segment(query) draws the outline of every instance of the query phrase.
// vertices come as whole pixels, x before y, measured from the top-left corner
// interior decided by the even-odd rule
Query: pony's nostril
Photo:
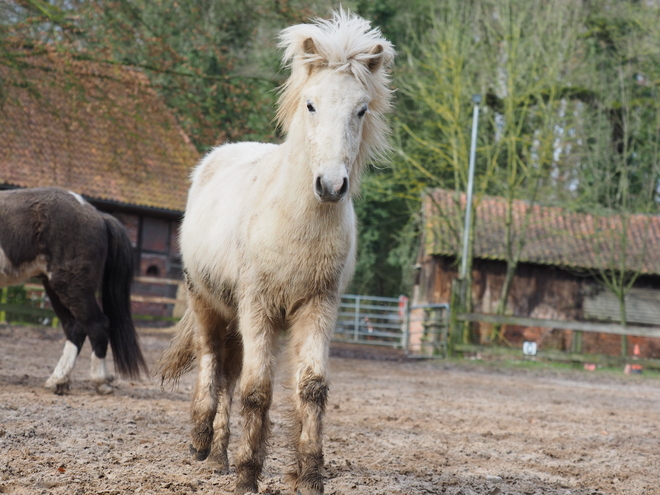
[[[339,195],[342,196],[347,193],[348,187],[348,178],[345,177],[343,180],[342,185],[338,192]]]
[[[319,175],[315,177],[314,186],[315,194],[321,202],[336,202],[345,196],[348,191],[349,186],[348,183],[348,177],[344,177],[341,179],[341,183],[337,181],[333,181],[329,182],[324,179],[323,175]]]

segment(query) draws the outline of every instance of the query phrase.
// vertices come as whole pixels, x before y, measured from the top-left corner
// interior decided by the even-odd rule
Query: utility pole
[[[473,189],[477,134],[478,126],[479,106],[481,102],[481,95],[475,95],[471,98],[474,104],[470,154],[469,159],[468,181],[466,195],[466,206],[464,230],[463,234],[462,257],[460,276],[461,280],[465,280],[467,275],[467,267],[468,253],[472,211],[472,199]]]
[[[472,220],[472,199],[474,179],[477,134],[478,126],[479,106],[481,102],[481,95],[473,95],[472,100],[474,104],[473,113],[473,119],[470,154],[469,158],[468,181],[466,195],[466,207],[463,237],[462,254],[461,265],[458,279],[456,285],[452,284],[452,292],[450,310],[450,335],[449,354],[453,353],[454,345],[462,342],[464,334],[463,327],[456,318],[458,312],[465,312],[467,308],[468,281],[467,275],[470,233]]]

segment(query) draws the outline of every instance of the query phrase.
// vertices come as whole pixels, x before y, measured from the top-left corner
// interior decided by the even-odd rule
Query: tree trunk
[[[507,262],[507,268],[505,278],[500,295],[496,312],[497,316],[503,316],[506,310],[508,297],[510,293],[512,284],[516,271],[518,262],[516,261]],[[501,324],[496,324],[493,328],[491,339],[496,342],[500,342],[503,340],[503,336],[501,332]]]
[[[619,296],[620,316],[620,322],[621,326],[625,328],[627,325],[627,315],[626,311],[625,302],[626,292],[622,291]],[[621,335],[621,357],[628,357],[628,339],[627,335]]]

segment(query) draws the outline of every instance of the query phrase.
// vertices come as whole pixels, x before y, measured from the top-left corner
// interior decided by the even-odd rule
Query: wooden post
[[[429,308],[426,320],[427,321],[425,330],[426,344],[427,342],[426,355],[432,356],[436,354],[436,347],[438,343],[438,339],[440,330],[440,318],[439,316],[440,312],[438,308],[431,307],[433,308]]]
[[[621,350],[620,354],[622,358],[628,357],[628,340],[627,335],[622,335],[621,338]]]
[[[465,340],[465,332],[468,327],[469,323],[458,321],[457,316],[465,312],[467,288],[466,280],[460,279],[455,279],[452,281],[451,292],[450,313],[449,330],[449,340],[447,348],[448,355],[453,355],[455,345],[460,344]]]
[[[410,330],[410,303],[409,299],[405,296],[401,295],[399,298],[399,314],[402,319],[402,347],[407,355],[409,350]],[[400,307],[403,303],[403,308]]]
[[[176,299],[177,301],[174,306],[172,314],[173,318],[182,318],[185,312],[187,303],[187,292],[186,287],[183,281],[179,281],[177,284]]]
[[[357,342],[359,337],[359,326],[360,304],[360,297],[358,294],[356,297],[355,309],[354,320],[354,341]]]
[[[571,348],[571,352],[574,354],[581,354],[582,352],[582,342],[583,332],[574,330],[573,333],[573,338]]]
[[[0,304],[5,304],[7,303],[8,293],[8,287],[4,287],[1,291],[0,296]],[[6,313],[3,309],[3,311],[0,311],[0,323],[5,323],[6,321]]]

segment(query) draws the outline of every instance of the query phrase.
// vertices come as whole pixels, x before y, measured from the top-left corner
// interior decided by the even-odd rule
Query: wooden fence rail
[[[580,344],[574,347],[571,352],[551,350],[539,350],[535,356],[542,359],[600,364],[612,366],[634,362],[647,368],[660,369],[660,359],[640,359],[630,356],[620,357],[581,353],[581,333],[586,332],[656,338],[660,338],[660,327],[624,326],[619,324],[554,320],[485,314],[455,314],[456,321],[469,322],[481,322],[493,324],[549,328],[575,331],[576,341]],[[452,352],[467,353],[483,353],[497,355],[518,356],[522,353],[521,349],[516,349],[499,346],[491,346],[457,343],[452,346]]]
[[[177,287],[176,293],[176,297],[149,296],[134,294],[131,295],[131,301],[136,302],[164,304],[170,304],[174,305],[172,312],[172,317],[162,319],[174,322],[178,321],[184,314],[186,306],[186,297],[184,281],[180,279],[169,279],[143,276],[135,277],[135,282],[139,283],[150,284],[172,285]]]
[[[610,323],[599,323],[570,321],[552,320],[532,318],[508,316],[502,316],[486,314],[457,314],[456,319],[460,321],[478,322],[482,322],[494,324],[517,325],[531,327],[541,327],[580,331],[644,337],[660,338],[660,328],[654,327],[630,326],[622,326],[618,324]]]
[[[182,316],[186,304],[185,293],[182,280],[139,276],[134,279],[135,283],[151,284],[172,285],[177,286],[176,297],[168,297],[131,294],[131,302],[163,304],[169,304],[174,305],[173,313],[173,317],[160,317],[145,315],[134,315],[134,318],[140,320],[162,320],[175,322]],[[58,322],[54,312],[51,308],[42,308],[23,304],[7,303],[7,287],[0,289],[0,322],[5,322],[7,313],[18,315],[25,315],[43,318],[49,318],[53,319],[53,325],[56,326]],[[33,283],[27,283],[22,286],[29,291],[44,292],[44,288],[41,284]]]

